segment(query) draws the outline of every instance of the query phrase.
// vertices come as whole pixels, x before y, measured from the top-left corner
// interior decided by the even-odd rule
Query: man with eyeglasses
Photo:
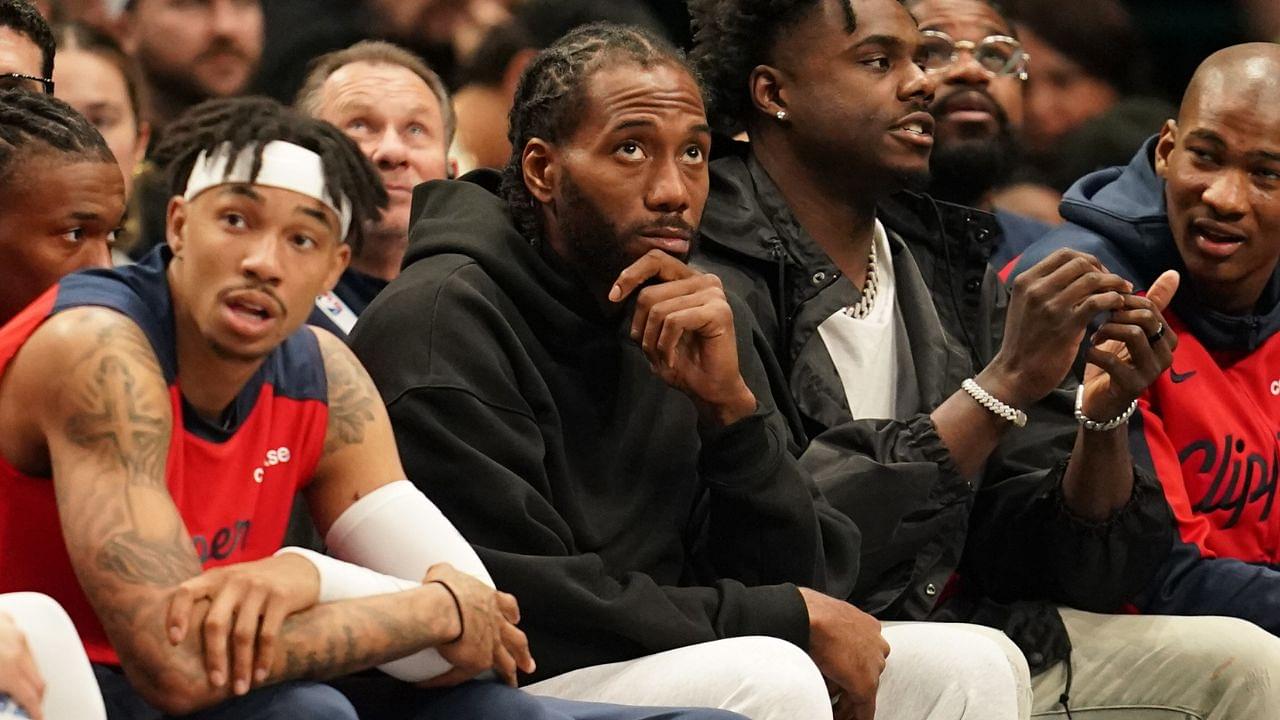
[[[1280,683],[1270,682],[1266,633],[1231,619],[1117,615],[1154,575],[1172,546],[1171,517],[1156,479],[1131,458],[1125,428],[1139,394],[1168,368],[1176,339],[1161,315],[1178,286],[1175,273],[1159,278],[1145,298],[1087,253],[1066,251],[1047,257],[1008,291],[987,264],[987,248],[999,230],[990,214],[904,191],[926,185],[936,123],[931,115],[937,71],[951,53],[933,53],[899,2],[885,0],[692,0],[696,65],[710,87],[717,128],[730,134],[746,129],[751,144],[732,147],[711,165],[711,184],[695,264],[720,276],[726,290],[742,298],[764,334],[779,377],[773,389],[805,448],[801,460],[832,505],[852,517],[861,532],[860,565],[850,601],[883,621],[964,622],[1000,629],[1016,643],[1029,691],[1019,715],[1118,717],[1274,718]],[[1091,320],[1104,310],[1111,314],[1090,339],[1083,383],[1071,371]]]
[[[922,29],[924,60],[938,87],[929,109],[935,119],[934,144],[930,160],[930,194],[940,199],[993,212],[1001,232],[994,239],[989,262],[998,271],[1051,229],[1046,223],[992,206],[991,192],[1008,180],[1020,160],[1024,93],[1030,63],[1028,55],[1007,19],[986,0],[908,0],[905,4]]]
[[[36,9],[25,0],[0,0],[0,90],[21,89],[38,93],[53,94],[52,76],[55,48],[54,37],[48,25]]]

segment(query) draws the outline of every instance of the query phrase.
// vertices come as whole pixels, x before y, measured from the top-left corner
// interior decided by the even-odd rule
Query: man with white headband
[[[200,719],[331,718],[372,718],[502,717],[563,718],[737,717],[713,711],[652,711],[535,698],[498,682],[462,682],[490,670],[511,684],[534,668],[514,597],[494,590],[484,567],[446,519],[404,477],[387,417],[366,374],[340,340],[303,325],[316,294],[332,287],[361,238],[361,228],[387,201],[374,169],[340,130],[295,115],[267,99],[206,102],[173,124],[158,152],[171,178],[165,244],[135,266],[66,277],[0,330],[0,538],[0,591],[42,591],[67,608],[93,665],[111,720],[184,716],[199,711]],[[294,496],[303,492],[334,557],[278,551]],[[350,698],[318,681],[376,667],[398,680],[368,681]],[[419,691],[399,681],[430,681],[439,690]]]

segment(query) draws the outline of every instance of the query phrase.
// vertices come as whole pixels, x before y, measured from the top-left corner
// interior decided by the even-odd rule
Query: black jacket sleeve
[[[1151,473],[1135,464],[1132,494],[1127,504],[1100,524],[1076,518],[1067,508],[1062,497],[1062,483],[1078,427],[1072,415],[1074,380],[1067,381],[1071,388],[1057,390],[1033,408],[1027,428],[1011,429],[989,461],[976,501],[961,574],[977,583],[986,594],[999,601],[1041,599],[1096,612],[1115,612],[1145,588],[1172,546],[1172,520],[1158,483]]]

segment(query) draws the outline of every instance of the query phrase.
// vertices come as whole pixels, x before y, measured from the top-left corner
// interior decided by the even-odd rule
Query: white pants
[[[44,716],[51,719],[72,718],[76,720],[105,720],[106,714],[98,685],[78,634],[68,615],[52,598],[36,593],[23,592],[0,595],[0,611],[8,614],[26,637],[28,647],[46,686],[42,704]]]
[[[580,669],[525,687],[530,693],[567,699],[637,705],[710,707],[734,711],[756,720],[830,720],[833,712],[822,675],[804,651],[780,639],[744,636],[664,652],[634,660]],[[978,627],[952,624],[910,623],[886,625],[882,631],[892,650],[877,696],[877,720],[1019,720],[1020,707],[1028,704],[1026,663],[1004,635]]]
[[[1070,716],[1076,720],[1274,720],[1280,717],[1280,639],[1250,623],[1236,618],[1123,615],[1102,615],[1064,608],[1060,610],[1073,646]],[[1066,665],[1061,663],[1033,679],[1035,718],[1068,718],[1058,700],[1066,685]]]

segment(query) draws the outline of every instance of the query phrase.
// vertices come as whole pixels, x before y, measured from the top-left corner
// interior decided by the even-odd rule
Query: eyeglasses
[[[993,77],[1014,75],[1024,82],[1028,76],[1029,55],[1023,50],[1019,41],[1013,37],[1002,35],[991,35],[976,43],[969,41],[958,41],[942,31],[927,30],[922,32],[923,39],[920,48],[922,66],[929,72],[943,72],[958,62],[960,50],[969,52],[980,67]]]
[[[0,91],[7,90],[22,90],[50,95],[54,94],[54,81],[51,79],[11,72],[12,73],[0,73]]]

